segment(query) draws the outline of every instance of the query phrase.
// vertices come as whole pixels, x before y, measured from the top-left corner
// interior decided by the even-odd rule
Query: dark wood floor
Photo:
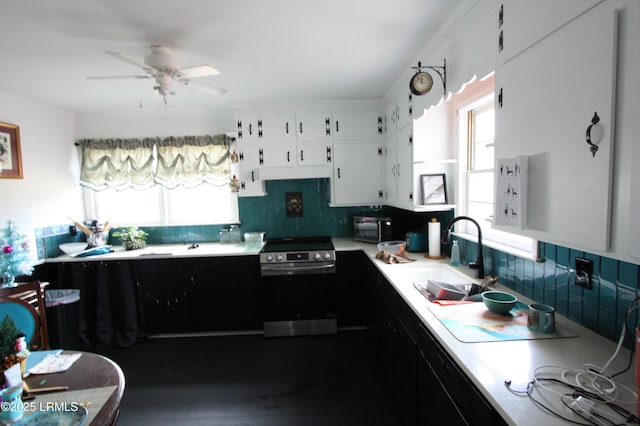
[[[371,347],[364,331],[346,331],[330,336],[324,336],[266,339],[260,335],[147,339],[128,349],[110,349],[98,351],[111,358],[121,366],[126,376],[126,393],[118,424],[122,426],[133,425],[249,425],[253,426],[274,425],[282,426],[297,425],[397,425],[391,394],[385,387]]]

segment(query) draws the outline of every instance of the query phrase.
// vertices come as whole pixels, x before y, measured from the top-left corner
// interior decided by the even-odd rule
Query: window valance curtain
[[[112,188],[123,190],[128,188],[145,189],[154,185],[153,149],[157,139],[147,138],[142,140],[138,139],[95,139],[79,141],[82,154],[82,161],[80,179],[80,184],[95,190],[101,190]]]
[[[194,187],[203,183],[207,183],[218,186],[227,185],[230,173],[229,148],[231,139],[225,135],[210,136],[169,137],[158,142],[156,146],[157,152],[157,165],[155,179],[157,183],[168,188],[174,188],[181,185],[185,187]]]
[[[193,136],[181,137],[133,139],[88,139],[77,142],[82,152],[82,160],[80,180],[81,185],[98,191],[110,188],[121,190],[130,188],[145,189],[157,184],[171,189],[178,186],[193,187],[205,183],[222,186],[228,183],[230,176],[230,157],[229,150],[232,139],[225,135],[214,136]]]

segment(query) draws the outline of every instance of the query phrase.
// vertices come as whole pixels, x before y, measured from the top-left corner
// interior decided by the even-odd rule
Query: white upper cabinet
[[[319,112],[321,113],[304,113],[296,114],[296,127],[297,141],[322,141],[326,142],[332,139],[331,113]]]
[[[503,63],[530,47],[567,23],[603,0],[539,0],[533,1],[511,0],[501,0],[498,5],[499,14],[498,19],[499,34],[497,40],[499,54],[499,60]]]
[[[403,127],[412,123],[413,115],[413,95],[410,91],[407,84],[396,91],[395,95],[385,107],[384,126],[384,134],[389,135],[394,133]]]
[[[385,145],[385,151],[386,155],[385,162],[385,204],[405,209],[414,210],[413,165],[413,143],[412,126],[405,126],[396,133],[387,137]]]
[[[277,142],[293,142],[296,140],[295,123],[295,114],[268,114],[264,115],[258,116],[258,135],[260,139],[266,143]]]
[[[239,158],[238,164],[239,168],[239,176],[237,176],[240,184],[239,196],[261,196],[266,194],[264,182],[260,180],[257,175],[257,170],[259,167],[260,158],[259,157],[259,151],[255,145],[251,145],[247,146],[238,146],[239,150],[238,154]]]
[[[342,112],[342,113],[332,113],[333,125],[333,141],[339,141],[377,139],[382,137],[384,126],[382,114],[379,112]]]
[[[499,68],[496,73],[496,138],[495,155],[497,160],[513,158],[519,155],[528,155],[529,171],[527,229],[522,233],[545,241],[604,251],[608,248],[609,240],[615,117],[614,113],[617,51],[617,15],[613,10],[597,11],[585,14],[549,35]],[[519,14],[524,18],[531,8],[523,2],[517,2]],[[543,16],[549,17],[557,15],[556,9],[563,10],[559,2],[552,2],[554,7]],[[511,22],[515,32],[526,21],[539,21],[528,16],[521,22]],[[586,139],[588,132],[597,150],[594,156]],[[507,12],[505,5],[504,21],[518,15],[513,11]],[[597,125],[592,121],[597,113]]]
[[[333,206],[376,205],[383,203],[383,181],[382,177],[383,149],[381,141],[371,140],[334,144],[334,164],[332,181],[331,204]]]
[[[331,144],[315,143],[303,143],[297,145],[297,166],[301,167],[312,166],[326,166],[330,167],[332,164],[332,148]]]

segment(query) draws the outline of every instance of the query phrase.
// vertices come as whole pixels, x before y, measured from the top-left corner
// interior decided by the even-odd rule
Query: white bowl
[[[85,242],[73,242],[71,243],[60,244],[59,247],[65,254],[72,254],[77,253],[86,249],[89,243]]]
[[[397,241],[389,241],[378,243],[377,247],[379,251],[386,251],[388,254],[395,255],[403,252],[406,245],[405,241],[395,240]]]

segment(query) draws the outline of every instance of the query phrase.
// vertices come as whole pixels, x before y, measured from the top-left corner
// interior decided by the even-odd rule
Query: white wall
[[[113,114],[77,114],[77,135],[78,139],[91,138],[135,138],[198,135],[208,135],[225,134],[235,131],[235,120],[231,111],[208,112],[198,111],[169,111],[161,113],[156,113],[143,111]]]
[[[32,255],[35,260],[35,238],[33,230],[37,228],[68,222],[67,216],[77,216],[82,210],[78,180],[78,164],[74,146],[75,132],[75,114],[6,93],[0,93],[0,122],[12,124],[19,126],[22,158],[23,179],[0,179],[0,226],[4,227],[8,219],[13,219],[21,233],[28,235],[32,246]]]

